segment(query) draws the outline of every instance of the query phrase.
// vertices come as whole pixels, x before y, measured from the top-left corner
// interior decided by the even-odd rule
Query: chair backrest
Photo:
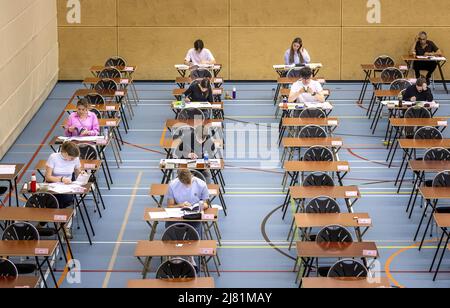
[[[433,180],[432,186],[435,187],[450,187],[450,171],[443,171],[436,175],[434,179]]]
[[[384,69],[381,74],[381,80],[385,83],[391,83],[395,80],[404,78],[403,73],[398,69],[394,67],[390,67],[385,69]]]
[[[414,136],[414,139],[433,140],[442,140],[443,138],[442,134],[437,128],[433,127],[422,127],[417,130]]]
[[[345,227],[337,225],[330,225],[332,226],[327,226],[322,229],[318,234],[316,240],[317,243],[352,243],[353,241],[351,234]]]
[[[205,115],[202,110],[201,110],[197,108],[185,108],[181,110],[178,115],[178,119],[183,120],[192,120],[194,119],[200,121],[204,121],[205,119]]]
[[[380,55],[382,56],[378,56],[374,61],[374,65],[376,69],[383,69],[389,67],[393,67],[395,64],[394,60],[389,56],[385,55]]]
[[[405,113],[404,117],[407,118],[432,118],[431,114],[426,108],[419,106],[413,106],[415,107],[410,107]]]
[[[121,72],[116,68],[114,67],[107,67],[101,71],[98,77],[103,79],[110,78],[112,79],[117,78],[121,78],[122,76]]]
[[[309,125],[302,128],[299,134],[299,138],[325,138],[327,137],[327,133],[324,128],[314,125]]]
[[[309,187],[314,187],[327,186],[331,187],[335,186],[334,182],[331,176],[326,173],[322,173],[318,172],[319,173],[312,173],[307,176],[304,180],[302,184],[302,186]]]
[[[89,110],[91,111],[90,112],[94,113],[98,119],[102,119],[102,115],[100,111],[94,108]]]
[[[31,196],[27,201],[25,207],[30,208],[51,209],[58,209],[59,207],[59,203],[56,197],[53,195],[49,193],[36,193]]]
[[[97,150],[96,149],[94,145],[83,143],[77,144],[80,151],[80,159],[83,160],[97,160],[98,156]]]
[[[369,272],[367,268],[360,262],[356,260],[350,259],[345,259],[337,262],[330,268],[328,275],[329,278],[366,278],[369,276]]]
[[[16,222],[5,229],[1,240],[8,241],[21,241],[25,240],[32,241],[30,240],[37,241],[40,239],[38,230],[31,224],[26,222]]]
[[[322,196],[313,199],[308,203],[305,209],[305,212],[309,214],[335,214],[340,213],[340,209],[338,204],[335,200],[330,197],[326,196]]]
[[[3,278],[14,278],[19,276],[18,271],[16,265],[11,261],[7,259],[0,259],[0,277]]]
[[[97,82],[98,83],[94,86],[95,90],[99,91],[106,90],[111,90],[115,91],[118,90],[118,86],[116,82],[114,80],[106,78],[107,79],[103,79]]]
[[[302,71],[298,68],[293,68],[291,69],[287,72],[286,77],[291,78],[300,78],[300,71]]]
[[[433,148],[428,150],[427,150],[425,154],[423,159],[426,161],[450,161],[450,151],[446,149],[442,148]]]
[[[171,225],[170,227],[165,230],[162,236],[162,241],[196,241],[200,240],[200,237],[198,233],[195,229],[195,228],[190,225],[182,223],[178,223],[178,224]]]
[[[188,261],[181,258],[175,258],[162,263],[159,267],[156,272],[156,279],[180,279],[196,278],[196,271],[193,265]]]
[[[198,79],[211,78],[213,77],[210,71],[206,69],[202,68],[196,68],[192,70],[190,74],[191,79],[196,80]]]
[[[390,90],[404,90],[411,86],[412,85],[410,81],[405,79],[397,79],[392,82],[390,86]]]
[[[99,94],[93,93],[94,94],[89,94],[84,98],[90,103],[88,104],[95,105],[103,105],[107,102],[106,101],[103,96]]]
[[[115,56],[108,59],[105,64],[105,67],[124,67],[126,66],[126,62],[125,59],[119,56]]]
[[[327,161],[334,161],[334,157],[333,152],[329,149],[325,147],[319,146],[315,146],[310,148],[304,153],[303,158],[304,161],[318,161],[322,162]]]
[[[299,116],[301,118],[326,118],[326,116],[325,112],[321,109],[313,107],[309,107],[311,108],[307,108],[302,111],[301,112]]]

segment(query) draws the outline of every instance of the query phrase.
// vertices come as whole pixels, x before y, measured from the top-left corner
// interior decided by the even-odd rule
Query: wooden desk
[[[133,73],[137,70],[137,66],[124,66],[126,67],[120,66],[116,66],[112,68],[114,68],[118,69],[122,73],[132,74]],[[100,65],[95,65],[97,66],[92,66],[90,69],[90,70],[96,78],[100,72],[109,67],[107,67]]]
[[[168,192],[169,184],[152,184],[150,188],[150,190],[149,194],[153,199],[160,208],[164,199],[164,197],[167,193]],[[220,191],[220,186],[216,184],[209,184],[208,187],[209,193],[211,197],[219,197]],[[159,196],[161,198],[159,201],[155,198]]]
[[[441,148],[446,148],[446,149],[450,148],[450,139],[436,140],[411,139],[399,139],[399,146],[403,149],[405,150],[410,149],[421,149],[425,150],[438,147]]]
[[[398,97],[401,92],[400,90],[376,90],[374,93],[375,97],[378,98],[394,97]]]
[[[396,127],[423,127],[427,126],[438,127],[447,127],[448,125],[448,121],[447,123],[448,118],[433,118],[429,119],[419,118],[391,118],[389,119],[391,126]]]
[[[190,77],[177,77],[175,81],[176,84],[181,88],[185,88],[186,84],[190,84],[195,80]],[[211,79],[211,83],[213,84],[215,88],[220,88],[221,86],[224,82],[223,78],[216,77]]]
[[[332,117],[328,118],[284,118],[282,122],[282,126],[285,127],[302,127],[310,125],[324,126],[328,127],[331,126],[338,126],[339,124],[339,119],[337,118]]]
[[[145,279],[150,267],[152,257],[200,257],[202,265],[205,267],[205,274],[209,277],[209,270],[207,266],[208,261],[207,260],[208,257],[212,258],[216,257],[217,251],[217,243],[214,241],[164,241],[139,241],[137,244],[134,255],[144,266],[143,273],[143,278]],[[145,258],[145,262],[141,260]],[[206,253],[205,249],[208,250]]]
[[[435,62],[437,63],[440,75],[444,88],[448,94],[449,92],[447,87],[446,80],[444,75],[443,68],[448,60],[443,56],[439,57],[435,57],[424,59],[409,55],[406,55],[402,57],[405,62],[407,63],[408,69],[409,70],[413,68],[414,61],[415,62]]]
[[[376,243],[372,242],[365,242],[343,243],[334,243],[318,244],[315,242],[297,242],[297,256],[300,258],[376,258],[379,256],[377,247]],[[376,257],[374,256],[369,256],[365,255],[365,251],[376,251],[377,253]]]
[[[77,91],[76,89],[74,96],[77,97],[82,98],[90,94],[99,94],[103,96],[104,97],[111,98],[118,97],[116,98],[121,98],[126,97],[128,92],[127,89],[122,89],[117,91],[113,90],[103,90],[83,89],[78,89]]]
[[[170,130],[181,127],[186,126],[196,127],[202,125],[207,127],[210,126],[213,128],[217,128],[222,129],[223,125],[223,119],[205,120],[204,121],[198,120],[184,120],[174,119],[170,119],[166,121],[165,126],[166,127]]]
[[[283,148],[309,148],[315,146],[321,146],[331,148],[338,148],[343,146],[343,138],[337,138],[327,137],[325,138],[283,138],[282,142]]]
[[[112,103],[114,104],[108,103],[110,104],[94,105],[90,105],[89,108],[91,109],[95,109],[100,112],[102,113],[113,112],[119,112],[120,110],[120,104],[118,104]],[[66,106],[65,111],[68,113],[75,112],[77,111],[77,107],[75,104],[71,103],[70,103]]]
[[[280,96],[282,97],[286,97],[288,98],[290,94],[291,90],[290,88],[283,88],[281,89],[280,90]],[[324,88],[323,93],[326,99],[331,95],[331,90],[327,89],[325,89]]]
[[[450,170],[450,162],[448,161],[434,161],[410,160],[409,163],[410,169],[414,172],[429,172],[438,173],[443,171]]]
[[[329,214],[317,214],[299,213],[295,215],[295,223],[298,228],[316,228],[325,227],[331,225],[339,225],[345,227],[351,228],[366,227],[372,227],[372,224],[360,224],[357,219],[370,219],[369,214],[365,213],[351,213]]]
[[[218,76],[222,68],[222,64],[202,65],[193,65],[191,66],[183,64],[178,64],[174,66],[176,67],[175,68],[180,75],[181,77],[185,77],[187,72],[195,67],[197,67],[201,69],[207,70],[213,73],[213,76],[216,77]]]
[[[198,277],[194,279],[158,279],[136,280],[130,280],[127,285],[127,288],[142,289],[206,289],[211,289],[215,288],[214,278],[210,277]]]
[[[48,241],[0,241],[0,256],[5,257],[34,257],[35,259],[36,265],[41,275],[43,281],[46,288],[48,287],[42,267],[45,263],[47,265],[56,288],[58,287],[56,279],[49,258],[55,255],[56,250],[58,246],[58,241],[54,240]],[[40,262],[39,258],[43,258],[44,262]]]
[[[333,199],[361,199],[360,189],[356,186],[348,186],[318,187],[292,186],[294,187],[290,187],[290,194],[292,199],[311,199],[322,196],[327,196]]]
[[[126,86],[133,82],[133,79],[131,78],[107,78],[113,80],[117,85],[121,85]],[[88,85],[95,85],[100,81],[103,79],[96,77],[88,77],[83,80],[83,84]]]
[[[391,288],[390,282],[388,278],[379,278],[382,280],[378,283],[376,283],[366,280],[368,279],[350,278],[327,278],[309,277],[302,279],[302,288],[307,289],[346,289],[344,288],[353,289],[359,289],[382,288]]]
[[[291,85],[295,83],[301,79],[297,77],[281,77],[277,79],[277,83],[280,85]],[[327,81],[323,78],[313,78],[313,80],[317,81],[322,84],[325,84],[326,82]]]
[[[20,276],[16,278],[0,278],[0,289],[13,289],[18,288],[29,289],[33,289],[38,287],[39,279],[38,277],[30,276]]]
[[[172,95],[179,101],[183,100],[182,99],[182,97],[187,90],[188,89],[182,88],[178,88],[180,89],[175,89],[172,91]],[[223,94],[224,89],[222,88],[215,88],[211,91],[213,91],[213,95],[215,98],[215,102],[219,102],[221,101],[221,97]]]
[[[0,166],[13,165],[15,165],[15,172],[12,174],[0,174],[0,182],[4,182],[2,181],[8,182],[9,186],[9,190],[8,205],[11,206],[12,202],[12,195],[15,191],[16,203],[17,208],[19,205],[18,189],[17,184],[17,179],[20,173],[21,173],[25,166],[25,164],[17,164],[13,163],[9,164],[3,163],[4,164],[0,164]]]
[[[345,161],[322,162],[312,161],[314,162],[296,161],[287,161],[284,165],[284,170],[288,172],[350,172],[350,167],[349,163]]]

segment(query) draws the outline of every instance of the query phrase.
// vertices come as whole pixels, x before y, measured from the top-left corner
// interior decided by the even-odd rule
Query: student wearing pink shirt
[[[93,113],[89,111],[89,105],[86,99],[80,99],[77,104],[77,112],[73,112],[64,123],[65,135],[67,137],[92,136],[98,136],[100,130],[97,116]]]

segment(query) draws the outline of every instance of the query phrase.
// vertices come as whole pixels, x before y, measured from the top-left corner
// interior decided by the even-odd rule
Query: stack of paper
[[[0,168],[0,174],[5,175],[10,175],[15,174],[16,165],[1,165]]]
[[[59,140],[64,142],[67,141],[72,141],[89,142],[95,142],[103,136],[95,136],[77,137],[64,137],[60,136],[62,137],[58,137]]]

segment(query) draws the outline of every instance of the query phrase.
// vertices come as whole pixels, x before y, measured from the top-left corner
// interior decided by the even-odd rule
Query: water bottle
[[[206,151],[204,155],[205,168],[209,168],[209,155]]]
[[[32,193],[36,193],[37,189],[37,183],[36,174],[37,173],[33,172],[31,177],[30,190]]]
[[[105,140],[108,140],[109,136],[109,130],[106,126],[104,129],[104,134]]]
[[[232,94],[233,100],[236,100],[237,96],[237,90],[235,86],[233,89],[233,93]]]
[[[399,108],[402,108],[403,106],[403,95],[401,94],[400,93],[398,97],[398,101],[399,105],[398,103]]]

